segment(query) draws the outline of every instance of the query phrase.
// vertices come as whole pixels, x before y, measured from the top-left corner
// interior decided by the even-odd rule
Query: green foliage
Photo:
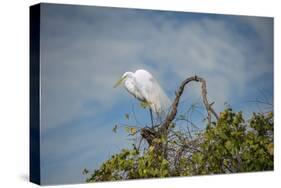
[[[220,118],[217,123],[207,129],[203,134],[203,142],[198,146],[200,151],[193,153],[192,161],[189,165],[191,174],[212,174],[221,173],[244,172],[268,170],[273,170],[273,112],[265,115],[261,114],[253,114],[253,116],[246,124],[242,116],[242,112],[234,113],[230,108],[220,114]]]
[[[207,126],[207,128],[199,134],[193,135],[193,139],[186,139],[184,132],[175,130],[176,124],[174,124],[169,132],[169,139],[165,135],[154,139],[152,144],[147,148],[139,151],[135,148],[131,150],[124,149],[119,153],[113,156],[102,164],[100,168],[94,171],[87,180],[87,182],[132,179],[159,177],[182,176],[209,174],[228,173],[273,170],[274,147],[273,140],[273,113],[261,114],[262,113],[255,114],[247,121],[244,120],[242,112],[233,112],[230,108],[220,113],[219,120]],[[163,146],[166,146],[166,152],[163,152]],[[135,133],[136,129],[127,131]],[[180,119],[185,119],[181,115]]]
[[[167,177],[169,174],[168,169],[168,161],[161,155],[157,155],[154,150],[154,146],[150,146],[142,155],[136,149],[130,150],[124,149],[118,154],[114,155],[107,161],[97,170],[93,173],[91,177],[87,179],[87,182],[116,180],[129,179],[147,178],[156,177]]]

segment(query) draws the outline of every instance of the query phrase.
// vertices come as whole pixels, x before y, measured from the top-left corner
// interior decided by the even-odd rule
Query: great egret
[[[163,117],[169,108],[171,103],[169,99],[157,81],[148,71],[142,69],[138,69],[135,73],[131,72],[125,72],[121,78],[114,86],[115,87],[116,87],[121,84],[123,84],[126,90],[136,98],[140,101],[146,103],[149,107],[151,117],[152,125],[153,127],[153,123],[152,110],[157,116],[158,118]]]

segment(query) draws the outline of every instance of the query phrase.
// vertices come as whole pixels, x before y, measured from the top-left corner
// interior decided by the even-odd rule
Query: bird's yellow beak
[[[115,88],[119,86],[124,80],[126,77],[123,77],[117,81],[113,87]]]

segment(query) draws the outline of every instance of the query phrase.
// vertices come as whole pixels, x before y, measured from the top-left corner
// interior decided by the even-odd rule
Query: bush
[[[184,132],[177,131],[175,122],[169,130],[168,137],[154,139],[152,144],[140,151],[136,148],[130,150],[124,149],[118,154],[114,155],[108,160],[103,163],[100,168],[94,171],[86,181],[89,182],[119,180],[146,178],[197,175],[245,172],[273,170],[274,147],[273,140],[273,112],[264,114],[260,113],[256,114],[254,113],[248,121],[244,120],[242,112],[234,112],[229,108],[220,113],[218,121],[208,125],[206,129],[197,134],[193,134],[192,139]],[[165,146],[165,153],[163,150],[160,146]]]

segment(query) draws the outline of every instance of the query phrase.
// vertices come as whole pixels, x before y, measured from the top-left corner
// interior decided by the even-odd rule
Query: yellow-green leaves
[[[240,172],[250,171],[273,170],[273,117],[272,113],[265,114],[254,114],[250,121],[245,122],[241,112],[235,113],[230,108],[220,113],[220,118],[216,124],[208,129],[203,134],[204,141],[199,145],[200,151],[193,153],[193,165],[189,164],[192,169],[191,172],[198,174]]]
[[[231,151],[231,149],[233,146],[232,142],[228,140],[229,141],[226,141],[224,145],[225,145],[225,148],[230,151]]]
[[[152,103],[147,101],[142,101],[141,100],[140,105],[142,108],[146,108],[150,106]]]
[[[185,140],[186,132],[176,129],[179,126],[170,126],[170,135],[159,135],[153,139],[152,144],[145,148],[138,150],[134,146],[131,150],[125,149],[114,155],[100,166],[86,181],[99,181],[159,177],[195,175],[254,171],[273,170],[274,147],[273,138],[273,113],[261,114],[255,114],[247,121],[244,120],[242,112],[235,112],[229,108],[220,113],[219,120],[204,130],[199,134],[193,134],[194,140]],[[131,135],[135,135],[139,130],[134,127],[128,126],[124,129]],[[164,153],[161,147],[168,143],[169,144],[168,153],[168,158]],[[115,126],[112,132],[116,132],[117,126]],[[129,114],[124,117],[129,120]],[[182,115],[178,118],[185,118]]]
[[[137,130],[135,127],[125,127],[126,132],[132,135],[136,134]]]
[[[267,149],[270,155],[273,155],[274,153],[274,147],[273,143],[269,143],[267,146]]]
[[[131,128],[130,129],[130,134],[134,135],[137,131],[137,129],[133,127]]]

